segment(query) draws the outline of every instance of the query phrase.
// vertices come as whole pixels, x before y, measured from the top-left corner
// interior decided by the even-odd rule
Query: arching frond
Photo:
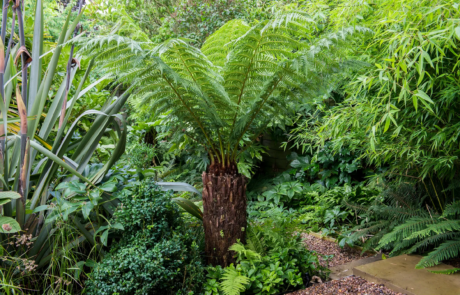
[[[114,35],[92,38],[88,40],[80,39],[75,42],[82,45],[80,50],[87,54],[97,54],[106,71],[110,72],[121,83],[133,86],[132,103],[140,114],[149,115],[159,114],[168,111],[169,117],[178,119],[183,125],[181,131],[202,144],[209,153],[212,163],[217,162],[223,165],[235,164],[240,154],[270,125],[276,124],[290,112],[297,101],[315,96],[326,88],[325,81],[348,66],[331,49],[340,44],[357,29],[349,30],[314,42],[315,23],[309,16],[301,12],[289,11],[280,13],[272,19],[261,22],[252,27],[240,20],[231,21],[209,37],[201,50],[191,46],[184,40],[172,39],[160,44],[134,41],[124,37]],[[249,138],[242,142],[243,137]]]

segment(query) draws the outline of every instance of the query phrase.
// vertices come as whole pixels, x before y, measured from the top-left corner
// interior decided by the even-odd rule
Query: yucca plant
[[[12,4],[6,0],[3,5],[2,34],[2,41],[5,45],[8,8],[13,8],[13,18],[10,40],[5,56],[4,46],[0,46],[0,86],[2,99],[0,103],[2,118],[1,132],[0,165],[2,188],[0,195],[1,214],[0,221],[0,240],[8,239],[15,233],[33,235],[33,246],[25,252],[8,246],[4,249],[11,255],[28,255],[41,268],[47,267],[51,259],[63,253],[62,251],[52,251],[55,247],[53,237],[55,231],[53,219],[48,220],[53,211],[53,206],[48,206],[55,186],[63,182],[69,182],[77,178],[85,183],[84,188],[98,192],[98,198],[86,194],[86,200],[80,199],[74,203],[76,209],[86,213],[90,203],[96,208],[104,208],[110,215],[112,211],[108,194],[100,194],[103,190],[97,186],[109,170],[124,152],[126,141],[126,128],[122,129],[116,119],[124,125],[124,119],[118,113],[128,98],[128,92],[117,98],[109,97],[101,110],[87,110],[73,121],[69,122],[70,114],[77,100],[92,88],[107,77],[103,77],[85,88],[83,88],[94,64],[94,59],[90,62],[72,97],[68,100],[73,79],[79,68],[81,58],[73,56],[73,45],[67,63],[67,73],[54,97],[49,101],[49,94],[55,78],[63,47],[77,31],[81,12],[71,22],[71,12],[67,18],[55,48],[50,52],[43,54],[44,17],[43,12],[43,0],[37,0],[35,12],[33,41],[30,56],[24,37],[24,24],[21,11],[22,4],[20,0]],[[115,148],[108,162],[89,176],[84,173],[101,138],[110,133],[117,139]],[[70,241],[65,250],[69,250],[86,240],[93,246],[95,245],[95,230],[103,224],[93,224],[91,232],[87,227],[87,214],[83,214],[84,219],[70,218],[81,235]],[[76,136],[81,119],[88,116],[95,119],[88,132],[80,137]],[[13,38],[16,23],[19,28],[20,43],[15,45]],[[43,75],[43,57],[51,52],[52,56]],[[17,67],[21,68],[21,80],[16,76]],[[18,63],[21,56],[22,63]]]
[[[118,77],[118,81],[132,86],[135,106],[141,114],[161,114],[169,110],[169,116],[177,120],[181,125],[178,131],[181,136],[195,142],[206,150],[211,163],[202,175],[204,212],[203,219],[206,242],[205,249],[209,264],[226,266],[235,260],[227,249],[238,240],[244,243],[246,226],[246,178],[238,172],[243,164],[241,158],[244,153],[257,151],[257,138],[269,127],[283,125],[299,101],[305,101],[321,92],[330,76],[344,67],[338,56],[345,51],[346,46],[337,48],[356,29],[345,29],[338,33],[329,35],[321,40],[314,40],[315,21],[305,14],[293,11],[280,13],[274,19],[251,26],[240,20],[231,20],[207,39],[200,51],[182,40],[174,39],[158,45],[146,42],[141,43],[115,35],[79,41],[84,53],[98,52],[105,65],[105,69]]]

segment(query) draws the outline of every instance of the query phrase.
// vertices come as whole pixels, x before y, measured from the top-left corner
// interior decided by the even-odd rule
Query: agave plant
[[[296,103],[316,96],[323,90],[328,78],[344,68],[337,55],[329,50],[342,41],[356,29],[345,29],[339,33],[314,41],[315,21],[301,12],[283,12],[272,19],[251,26],[240,20],[230,21],[208,38],[200,50],[179,39],[169,40],[162,44],[141,43],[116,35],[80,41],[84,53],[97,51],[105,63],[106,70],[117,75],[120,82],[133,85],[134,103],[139,111],[145,114],[161,114],[168,110],[170,116],[182,125],[178,130],[182,138],[186,137],[204,147],[208,153],[211,164],[202,175],[204,212],[203,219],[206,241],[205,250],[210,264],[226,266],[235,260],[227,249],[238,240],[245,242],[246,216],[246,178],[239,172],[244,164],[241,160],[245,153],[254,151],[259,137],[269,126],[283,126],[287,116],[293,112]]]
[[[80,210],[84,213],[82,223],[76,218],[72,219],[81,235],[67,245],[67,249],[77,246],[80,241],[88,240],[91,245],[95,244],[94,231],[104,224],[94,224],[91,231],[86,228],[88,208],[101,207],[109,213],[113,212],[110,206],[109,197],[98,185],[110,169],[123,153],[126,145],[126,128],[122,129],[124,118],[118,113],[130,95],[126,93],[118,97],[109,97],[101,110],[87,110],[73,121],[69,122],[70,114],[77,100],[92,88],[107,77],[102,78],[84,88],[85,83],[95,62],[91,60],[72,98],[69,90],[80,64],[80,58],[73,56],[73,45],[67,64],[67,73],[51,102],[47,102],[60,59],[63,48],[77,31],[79,21],[82,16],[80,2],[80,12],[71,22],[71,12],[67,17],[61,33],[43,76],[43,37],[44,33],[43,0],[36,0],[33,41],[30,55],[25,45],[24,26],[21,9],[22,4],[19,0],[12,4],[8,0],[4,0],[2,26],[2,44],[5,44],[7,18],[9,7],[13,9],[12,34],[17,23],[19,30],[20,43],[15,45],[11,36],[5,55],[4,45],[0,47],[0,86],[2,99],[0,103],[2,118],[0,129],[0,167],[2,191],[0,195],[0,204],[3,208],[0,219],[2,241],[16,231],[33,236],[34,242],[27,254],[34,259],[38,267],[45,267],[52,257],[54,220],[50,217],[53,211],[48,205],[53,196],[49,193],[60,183],[70,183],[76,178],[85,183],[84,188],[94,190],[98,196],[86,194],[86,200],[79,199],[73,211]],[[101,138],[110,133],[116,138],[117,142],[108,162],[89,175],[84,173]],[[80,137],[76,135],[78,123],[85,117],[93,118],[93,124],[86,133]],[[6,248],[10,254],[17,250]],[[16,74],[18,66],[22,67],[20,73]],[[42,120],[45,109],[47,115]],[[21,73],[21,80],[17,77]]]

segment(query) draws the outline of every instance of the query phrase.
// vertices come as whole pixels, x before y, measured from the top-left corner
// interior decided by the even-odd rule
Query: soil
[[[450,259],[442,262],[445,264],[450,265],[456,268],[460,268],[460,257],[455,257],[457,258],[455,258]]]
[[[312,294],[319,295],[319,294],[326,295],[345,294],[364,295],[404,295],[404,294],[395,292],[387,288],[383,285],[379,285],[374,283],[371,283],[359,277],[353,276],[349,276],[351,277],[346,277],[339,280],[335,280],[320,284],[316,284],[306,289],[293,292],[287,295],[308,295]]]
[[[316,251],[318,254],[325,255],[335,255],[331,260],[330,258],[328,267],[332,267],[335,266],[344,264],[352,261],[357,260],[371,256],[370,254],[364,253],[361,257],[361,252],[357,250],[348,247],[340,248],[337,244],[333,242],[320,239],[306,233],[302,233],[302,237],[307,248],[312,251]],[[321,257],[319,257],[320,263],[323,266],[327,267],[326,261]]]

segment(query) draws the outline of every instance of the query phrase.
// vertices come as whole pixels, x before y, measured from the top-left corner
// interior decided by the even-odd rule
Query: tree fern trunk
[[[212,265],[220,265],[224,267],[235,261],[233,258],[233,253],[229,252],[228,248],[239,240],[244,243],[246,235],[247,217],[246,208],[247,204],[246,197],[246,181],[243,175],[235,173],[217,174],[204,172],[202,175],[203,185],[203,207],[204,205],[203,223],[205,234],[205,251],[208,263]]]

